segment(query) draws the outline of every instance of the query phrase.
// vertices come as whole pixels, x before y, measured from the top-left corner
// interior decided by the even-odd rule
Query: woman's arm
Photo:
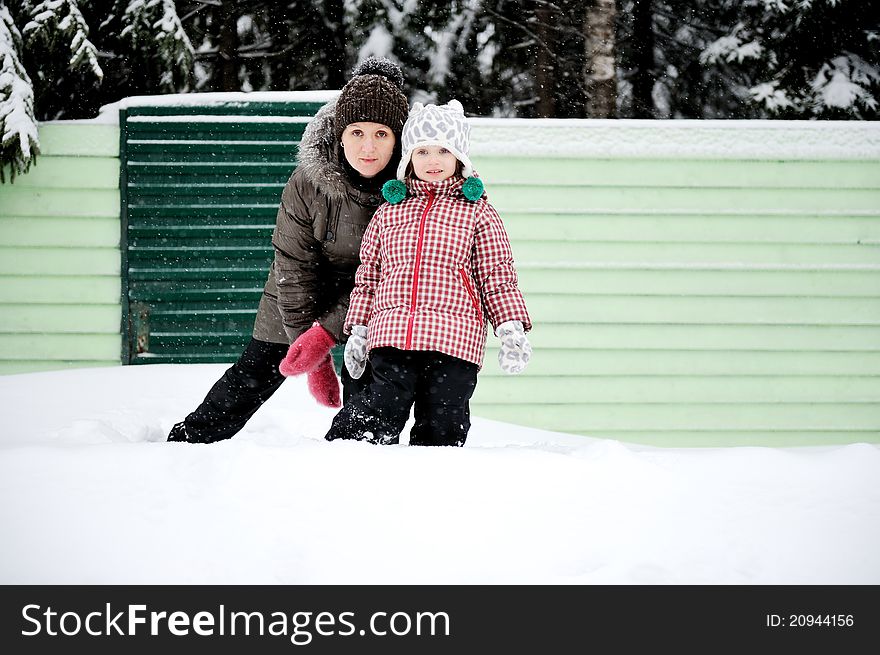
[[[283,190],[272,240],[275,251],[274,263],[278,296],[278,305],[285,331],[292,342],[314,322],[317,317],[320,288],[318,275],[322,253],[321,243],[315,235],[314,217],[311,209],[316,199],[317,192],[295,171]]]

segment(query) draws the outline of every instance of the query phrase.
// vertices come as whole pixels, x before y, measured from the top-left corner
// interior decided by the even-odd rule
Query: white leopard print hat
[[[463,164],[462,176],[466,178],[473,176],[473,167],[468,155],[469,148],[470,126],[465,116],[461,103],[454,99],[441,106],[431,104],[425,105],[419,102],[412,106],[402,132],[402,157],[397,170],[397,179],[403,180],[414,149],[418,146],[435,145],[445,147]]]

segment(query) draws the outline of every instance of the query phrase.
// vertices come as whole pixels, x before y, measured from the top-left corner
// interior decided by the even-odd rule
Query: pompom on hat
[[[409,103],[402,91],[404,79],[400,68],[393,62],[385,58],[369,57],[354,68],[352,77],[343,88],[336,102],[335,115],[335,129],[337,141],[348,125],[355,122],[369,122],[382,124],[391,128],[397,138],[400,139],[403,126],[407,118]]]
[[[469,179],[473,174],[473,167],[468,155],[470,134],[470,126],[465,116],[461,103],[453,99],[445,105],[415,103],[411,109],[403,129],[402,140],[402,157],[397,170],[397,178],[403,181],[414,150],[419,146],[434,145],[447,148],[463,165],[462,176]]]

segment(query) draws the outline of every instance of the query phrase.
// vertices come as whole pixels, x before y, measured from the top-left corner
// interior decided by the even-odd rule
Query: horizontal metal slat
[[[559,159],[544,157],[502,157],[471,154],[473,162],[479,173],[490,184],[587,184],[599,186],[618,186],[767,188],[776,189],[833,188],[880,188],[880,161],[795,161],[789,160],[769,161],[715,160],[679,158],[674,160],[659,158],[602,159],[595,157],[567,157],[561,167]]]
[[[224,115],[237,114],[257,116],[312,116],[326,103],[322,102],[301,101],[291,102],[263,102],[246,99],[221,102],[211,101],[206,99],[204,103],[188,105],[146,106],[135,106],[127,108],[126,112],[128,117],[155,116],[165,116]],[[194,96],[192,100],[197,100],[198,96]]]
[[[135,364],[172,363],[232,363],[238,359],[245,346],[250,341],[250,332],[242,333],[239,342],[218,344],[213,351],[208,352],[199,350],[194,350],[187,346],[176,348],[172,346],[156,350],[152,350],[152,340],[150,344],[151,348],[148,352],[138,354],[131,363]],[[338,347],[331,350],[334,365],[338,375],[342,362],[342,349]]]
[[[233,223],[244,221],[257,221],[263,224],[274,224],[279,205],[278,199],[272,203],[224,204],[195,204],[183,206],[165,205],[144,206],[134,205],[129,205],[129,225],[144,224],[148,225],[160,221],[170,223],[178,222],[186,224]]]
[[[244,340],[240,348],[234,348],[222,349],[210,354],[193,354],[185,352],[177,353],[155,353],[151,352],[135,354],[130,363],[135,365],[158,364],[182,364],[205,363],[234,363],[238,358],[248,340]]]
[[[514,256],[518,264],[570,266],[574,268],[624,269],[723,270],[841,270],[851,269],[880,270],[880,246],[863,244],[833,245],[808,244],[728,243],[672,243],[659,245],[651,242],[601,242],[557,240],[512,241]]]
[[[240,221],[234,224],[219,224],[215,223],[201,224],[183,223],[179,219],[173,223],[169,222],[129,225],[129,242],[140,239],[146,244],[146,240],[157,239],[186,242],[191,239],[201,239],[208,240],[213,243],[225,243],[227,239],[233,240],[252,239],[264,245],[272,233],[274,226],[266,223],[254,224],[247,224]]]
[[[515,405],[492,403],[472,403],[472,415],[501,420],[522,425],[533,425],[536,419],[543,423],[542,429],[577,432],[588,434],[594,431],[626,430],[631,431],[661,431],[696,430],[723,433],[729,431],[832,431],[836,430],[877,432],[879,415],[876,403],[847,403],[827,404],[797,403],[773,405],[754,405],[739,403],[675,403],[671,404],[649,403],[589,403],[587,398],[576,404],[542,405],[538,403],[522,403]],[[715,438],[724,438],[716,433]]]
[[[253,282],[264,281],[272,261],[271,257],[260,259],[219,259],[202,258],[191,261],[186,258],[166,261],[148,260],[132,262],[130,267],[131,275],[134,280],[219,280],[233,279],[241,275],[248,275],[247,279]]]
[[[204,141],[222,140],[227,141],[250,140],[300,140],[305,128],[305,123],[240,121],[227,120],[220,122],[192,122],[184,120],[179,122],[173,121],[149,122],[127,122],[126,127],[126,134],[130,141],[165,139],[173,141],[187,140]]]
[[[203,242],[198,242],[191,245],[183,244],[173,245],[134,247],[129,248],[129,255],[132,261],[139,261],[160,259],[164,261],[191,261],[194,265],[201,259],[224,259],[240,261],[247,259],[263,260],[273,252],[271,244],[264,244],[260,247],[242,247],[234,245],[203,244]]]
[[[136,285],[130,285],[129,298],[133,301],[152,303],[167,303],[179,306],[185,306],[191,303],[204,304],[211,302],[215,302],[222,306],[231,303],[236,303],[242,300],[254,304],[258,301],[263,289],[263,285],[250,284],[239,287],[230,287],[225,280],[217,280],[217,288],[206,287],[199,289],[179,289],[180,282],[158,285],[148,288]]]
[[[569,268],[564,270],[567,291],[573,294],[598,297],[611,295],[618,296],[727,296],[860,297],[880,297],[880,271],[838,270],[773,270],[705,270],[695,274],[693,270],[681,269],[654,270],[628,269]],[[559,290],[560,269],[543,268],[520,265],[518,269],[519,286],[527,298],[536,293],[553,293]]]
[[[595,213],[505,212],[503,216],[506,231],[512,240],[524,241],[549,239],[598,242],[627,242],[677,243],[701,242],[710,243],[849,244],[880,242],[880,206],[875,215],[814,215],[802,212],[783,215],[703,214],[655,214]]]
[[[173,284],[177,281],[192,280],[198,280],[202,281],[217,280],[225,282],[241,281],[245,282],[264,281],[269,267],[268,262],[263,269],[259,269],[250,262],[242,262],[236,266],[228,262],[225,266],[203,267],[180,266],[179,268],[171,269],[167,266],[134,266],[130,268],[130,279],[133,285],[139,282],[158,282]]]
[[[175,247],[190,250],[194,248],[203,248],[207,250],[216,250],[216,244],[222,243],[224,250],[241,250],[246,252],[257,249],[265,251],[271,235],[262,232],[253,235],[238,233],[224,234],[222,230],[214,232],[206,232],[194,237],[181,238],[169,233],[165,233],[152,237],[129,237],[129,245],[131,249],[139,252],[152,251],[160,251],[167,248],[169,243],[175,243]]]
[[[197,216],[212,215],[225,208],[233,208],[241,212],[247,212],[255,216],[275,215],[279,205],[277,199],[273,202],[269,202],[267,197],[254,194],[232,195],[211,197],[163,198],[161,196],[137,197],[130,200],[130,216],[159,216],[185,213]]]
[[[298,141],[287,140],[281,141],[271,141],[259,140],[227,142],[223,143],[215,142],[210,143],[198,141],[176,142],[168,140],[159,140],[129,143],[127,147],[125,164],[133,160],[142,163],[158,162],[195,163],[208,161],[215,162],[234,162],[243,160],[257,163],[262,162],[272,163],[287,162],[292,170],[295,165],[298,152]]]
[[[243,186],[271,185],[275,188],[271,192],[275,194],[275,189],[281,189],[289,178],[289,173],[285,172],[281,174],[255,174],[229,173],[187,176],[183,175],[172,176],[164,175],[139,175],[130,177],[128,181],[129,189],[136,188],[148,189],[154,187],[159,189],[184,184],[194,192],[198,194],[200,189],[218,185],[224,186],[231,190]],[[273,196],[270,193],[269,198],[276,200],[280,198],[280,192]]]
[[[149,327],[150,331],[167,332],[176,332],[186,329],[195,334],[205,335],[213,332],[232,333],[239,333],[245,340],[252,332],[256,313],[248,315],[236,316],[212,316],[210,320],[197,320],[191,317],[179,320],[151,320]]]
[[[208,198],[241,198],[246,200],[252,198],[266,198],[279,199],[285,183],[276,181],[244,183],[230,180],[225,182],[219,181],[196,184],[171,183],[165,184],[142,184],[128,183],[129,194],[137,194],[139,200],[138,204],[147,204],[154,201],[153,196],[175,201],[178,205]]]
[[[273,162],[257,161],[222,162],[208,161],[198,162],[170,162],[161,164],[148,162],[128,163],[128,180],[133,183],[186,181],[191,182],[234,176],[247,181],[263,179],[287,181],[292,171],[290,164],[285,161]]]
[[[594,322],[582,324],[567,317],[556,321],[543,318],[530,333],[530,340],[541,340],[550,348],[580,349],[586,344],[593,349],[627,351],[637,353],[646,350],[714,351],[721,350],[765,352],[880,352],[880,326],[796,325],[630,324],[615,322],[604,324]]]
[[[544,321],[561,322],[695,325],[703,324],[752,325],[847,325],[880,326],[880,300],[855,298],[703,297],[670,297],[654,296],[632,297],[607,297],[600,302],[567,294],[542,294],[529,297],[529,311],[534,316],[540,316]]]

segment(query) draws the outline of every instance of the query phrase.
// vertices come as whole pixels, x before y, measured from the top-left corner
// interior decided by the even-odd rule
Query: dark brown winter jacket
[[[253,336],[257,340],[289,344],[317,320],[339,343],[345,339],[342,329],[359,260],[359,250],[364,232],[374,212],[383,200],[378,189],[374,192],[358,190],[349,179],[342,164],[334,128],[335,100],[320,109],[304,132],[299,151],[299,163],[283,190],[272,240],[275,252],[254,325]]]

